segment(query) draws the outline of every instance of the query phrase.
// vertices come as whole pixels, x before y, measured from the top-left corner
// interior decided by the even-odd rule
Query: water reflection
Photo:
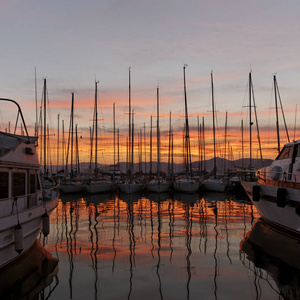
[[[98,299],[176,299],[193,299],[197,298],[210,299],[222,298],[224,294],[229,293],[228,297],[240,294],[246,300],[245,291],[248,287],[248,276],[240,259],[240,242],[251,227],[252,220],[258,215],[246,201],[237,201],[219,193],[200,196],[196,194],[190,195],[176,193],[172,197],[168,194],[149,194],[145,195],[133,194],[78,196],[60,201],[57,210],[51,216],[52,230],[46,241],[46,248],[57,256],[61,275],[60,283],[56,291],[56,297],[64,299],[70,298],[75,299],[91,298]],[[234,281],[238,282],[237,286],[232,286]]]
[[[300,261],[299,257],[300,249],[300,240],[276,230],[259,219],[248,233],[241,243],[241,250],[247,255],[247,259],[253,264],[246,264],[244,265],[254,273],[254,279],[255,289],[257,293],[257,299],[262,299],[264,295],[263,291],[261,287],[264,282],[267,282],[271,289],[284,299],[300,299],[300,287],[299,283],[300,273]]]
[[[12,265],[2,268],[0,274],[0,299],[49,299],[59,282],[57,277],[58,267],[58,261],[52,257],[50,253],[43,248],[37,240],[26,254]]]

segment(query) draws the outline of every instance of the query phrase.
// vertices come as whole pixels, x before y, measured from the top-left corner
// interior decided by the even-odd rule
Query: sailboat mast
[[[60,118],[60,114],[58,114],[57,119],[58,117],[58,122],[57,137],[57,174],[59,170],[59,141],[60,143],[59,136],[59,130]]]
[[[189,174],[192,171],[191,160],[190,145],[189,132],[188,113],[187,102],[186,83],[185,70],[187,66],[187,64],[184,64],[183,68],[184,78],[184,89],[185,107],[185,143],[186,161],[186,169]]]
[[[249,143],[250,149],[249,147],[250,155],[250,161],[249,168],[252,169],[252,124],[253,126],[252,117],[252,109],[251,107],[252,103],[251,99],[252,99],[251,93],[252,89],[252,81],[251,72],[249,72]]]
[[[226,149],[227,143],[227,119],[228,113],[226,110],[225,125],[225,143],[224,158],[224,174],[226,171],[226,163],[227,147]],[[229,146],[228,148],[228,153],[229,151]]]
[[[76,160],[77,172],[79,175],[80,171],[80,167],[79,154],[79,147],[78,140],[78,136],[77,123],[75,126],[75,130],[76,136],[75,134],[76,140]]]
[[[168,154],[168,173],[170,176],[171,164],[171,112],[170,110],[169,125],[169,139]]]
[[[203,146],[202,144],[203,148],[203,159],[202,157],[203,165],[203,170],[207,169],[206,168],[206,155],[205,148],[206,150],[205,145],[205,132],[204,121],[204,117],[202,117],[202,136]]]
[[[131,165],[130,169],[132,172],[133,174],[134,169],[133,171],[134,161],[134,109],[132,112],[132,123],[131,125],[132,129],[132,133],[131,135],[132,139],[131,144]]]
[[[64,166],[64,161],[65,157],[64,159],[65,149],[65,140],[64,125],[64,120],[62,120],[62,165],[63,169],[65,169]]]
[[[94,114],[95,134],[95,175],[97,179],[98,174],[98,170],[97,166],[98,164],[97,158],[98,159],[97,151],[98,147],[98,119],[97,102],[98,104],[97,96],[98,92],[97,91],[97,86],[99,82],[100,81],[95,81],[95,110]]]
[[[120,134],[119,129],[118,127],[117,134],[117,142],[118,140],[117,145],[117,149],[118,165],[118,170],[120,170]]]
[[[147,169],[147,161],[146,163],[147,156],[146,145],[147,147],[146,142],[146,126],[144,121],[144,129],[143,136],[144,134],[143,142],[144,140],[143,146],[144,144],[144,171],[146,175]]]
[[[297,124],[297,103],[296,105],[295,112],[294,127],[294,140],[295,142],[295,138],[296,134],[295,136]]]
[[[242,138],[242,167],[244,167],[244,133],[243,124],[243,120],[241,120],[241,124]]]
[[[46,174],[46,148],[47,144],[46,139],[47,135],[46,132],[47,128],[45,127],[47,127],[46,122],[46,101],[47,103],[46,98],[47,93],[46,90],[46,78],[44,78],[44,96],[43,94],[44,100],[44,177]]]
[[[212,98],[212,106],[213,124],[213,148],[214,152],[213,167],[213,174],[215,177],[216,173],[216,145],[215,128],[215,112],[214,97],[214,93],[213,76],[213,72],[211,72],[211,80]]]
[[[114,169],[115,171],[116,157],[116,143],[115,128],[115,103],[113,103],[113,134],[114,138],[113,136],[114,152]]]
[[[152,116],[151,114],[150,125],[150,169],[149,171],[151,175],[152,173]]]
[[[160,137],[159,120],[159,87],[157,87],[157,178],[159,181],[160,177]]]
[[[129,174],[131,170],[132,171],[133,164],[133,160],[131,160],[131,144],[133,139],[132,135],[131,120],[131,68],[129,68],[129,114],[129,131],[128,154],[129,160],[128,164],[129,172]]]
[[[197,125],[198,141],[198,174],[202,173],[201,172],[200,163],[201,160],[200,159],[200,148],[201,144],[200,139],[200,129],[199,116],[197,116]]]
[[[277,150],[279,154],[281,148],[280,147],[280,138],[279,127],[278,110],[277,94],[276,83],[276,75],[273,76],[274,86],[275,103],[276,119],[276,124],[277,140]]]
[[[72,93],[72,97],[71,112],[71,176],[73,176],[73,138],[74,130],[73,121],[74,115],[73,117],[74,107],[74,93]]]
[[[282,115],[285,127],[287,138],[288,142],[290,142],[290,140],[287,126],[286,122],[283,108],[281,99],[278,86],[276,76],[275,78],[275,90],[276,88],[275,92],[277,95],[279,99]]]
[[[35,136],[38,136],[38,113],[37,98],[37,84],[36,71],[36,67],[35,69],[35,97],[36,113],[36,117],[35,132]]]

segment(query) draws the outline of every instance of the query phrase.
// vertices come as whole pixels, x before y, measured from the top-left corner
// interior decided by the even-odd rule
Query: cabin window
[[[36,178],[37,188],[37,190],[41,190],[40,182],[38,174],[35,174]]]
[[[25,187],[26,181],[25,173],[18,173],[14,172],[13,175],[13,188],[12,195],[13,197],[23,195],[27,194],[26,193]]]
[[[293,149],[291,146],[289,147],[287,147],[283,148],[277,159],[283,159],[292,157]]]
[[[8,198],[9,196],[8,192],[9,186],[9,173],[7,172],[0,172],[0,199]]]
[[[36,174],[30,174],[30,186],[29,191],[30,189],[30,194],[32,194],[36,192],[36,183],[35,185],[36,179]]]

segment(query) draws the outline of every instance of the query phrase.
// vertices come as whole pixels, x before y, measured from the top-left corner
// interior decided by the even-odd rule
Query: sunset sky
[[[160,110],[163,147],[167,146],[170,110],[172,114],[172,124],[176,139],[176,149],[180,152],[184,120],[183,65],[188,64],[186,70],[189,122],[195,138],[191,141],[194,154],[193,160],[197,160],[197,131],[193,132],[197,125],[197,116],[204,117],[207,143],[209,150],[212,123],[211,112],[211,89],[210,74],[213,70],[215,99],[217,112],[218,142],[223,143],[226,110],[228,114],[228,139],[235,160],[241,157],[241,123],[243,119],[245,140],[249,124],[248,111],[248,75],[251,70],[259,123],[265,156],[273,159],[277,153],[266,149],[274,148],[275,132],[275,121],[273,75],[276,75],[291,140],[293,140],[297,104],[299,110],[300,41],[299,37],[300,23],[300,2],[296,0],[282,1],[190,0],[184,1],[156,0],[128,1],[112,0],[92,1],[64,0],[42,1],[0,0],[0,26],[1,46],[0,97],[16,99],[21,106],[31,134],[36,120],[35,97],[35,69],[37,81],[37,100],[40,107],[42,98],[43,78],[47,78],[49,106],[47,116],[54,147],[56,137],[58,113],[65,124],[65,131],[68,130],[72,91],[75,96],[75,121],[81,136],[81,161],[88,161],[89,128],[92,124],[95,80],[99,81],[98,90],[99,105],[101,144],[99,159],[102,163],[112,163],[112,135],[113,102],[116,106],[116,128],[120,129],[121,142],[124,150],[128,131],[128,69],[131,68],[132,107],[135,112],[135,124],[136,134],[145,126],[146,136],[149,136],[151,114],[156,125],[156,86],[160,88]],[[0,130],[8,128],[8,120],[14,121],[13,116],[0,108]],[[286,141],[281,117],[282,145]],[[299,125],[296,121],[295,139],[299,139]],[[162,160],[167,161],[167,155],[164,148]],[[125,155],[120,159],[125,160]]]

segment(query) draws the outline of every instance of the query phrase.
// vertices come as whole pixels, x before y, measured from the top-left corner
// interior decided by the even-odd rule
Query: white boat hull
[[[286,196],[286,205],[283,207],[279,207],[277,204],[277,191],[279,187],[274,185],[269,185],[261,184],[254,182],[246,182],[242,181],[242,184],[245,190],[253,204],[262,218],[284,229],[300,234],[300,215],[296,214],[296,209],[297,205],[300,205],[300,189],[286,188],[287,193]],[[253,186],[260,186],[260,193],[258,201],[253,201]]]
[[[58,197],[55,197],[54,199],[45,203],[45,205],[40,205],[23,210],[17,214],[16,212],[8,216],[0,218],[0,239],[1,243],[0,250],[0,268],[7,264],[15,259],[20,256],[15,249],[15,243],[14,228],[18,225],[18,220],[23,229],[23,249],[21,254],[25,253],[33,244],[35,241],[42,228],[42,217],[45,213],[46,210],[49,215],[57,205],[58,201]]]
[[[122,183],[118,185],[120,192],[128,194],[140,192],[142,189],[143,185],[138,183]]]
[[[174,182],[174,189],[179,192],[188,193],[193,193],[198,191],[200,186],[200,183],[192,180],[179,180]]]
[[[227,186],[227,183],[221,180],[217,179],[207,179],[202,182],[202,186],[204,190],[214,192],[224,192]]]

